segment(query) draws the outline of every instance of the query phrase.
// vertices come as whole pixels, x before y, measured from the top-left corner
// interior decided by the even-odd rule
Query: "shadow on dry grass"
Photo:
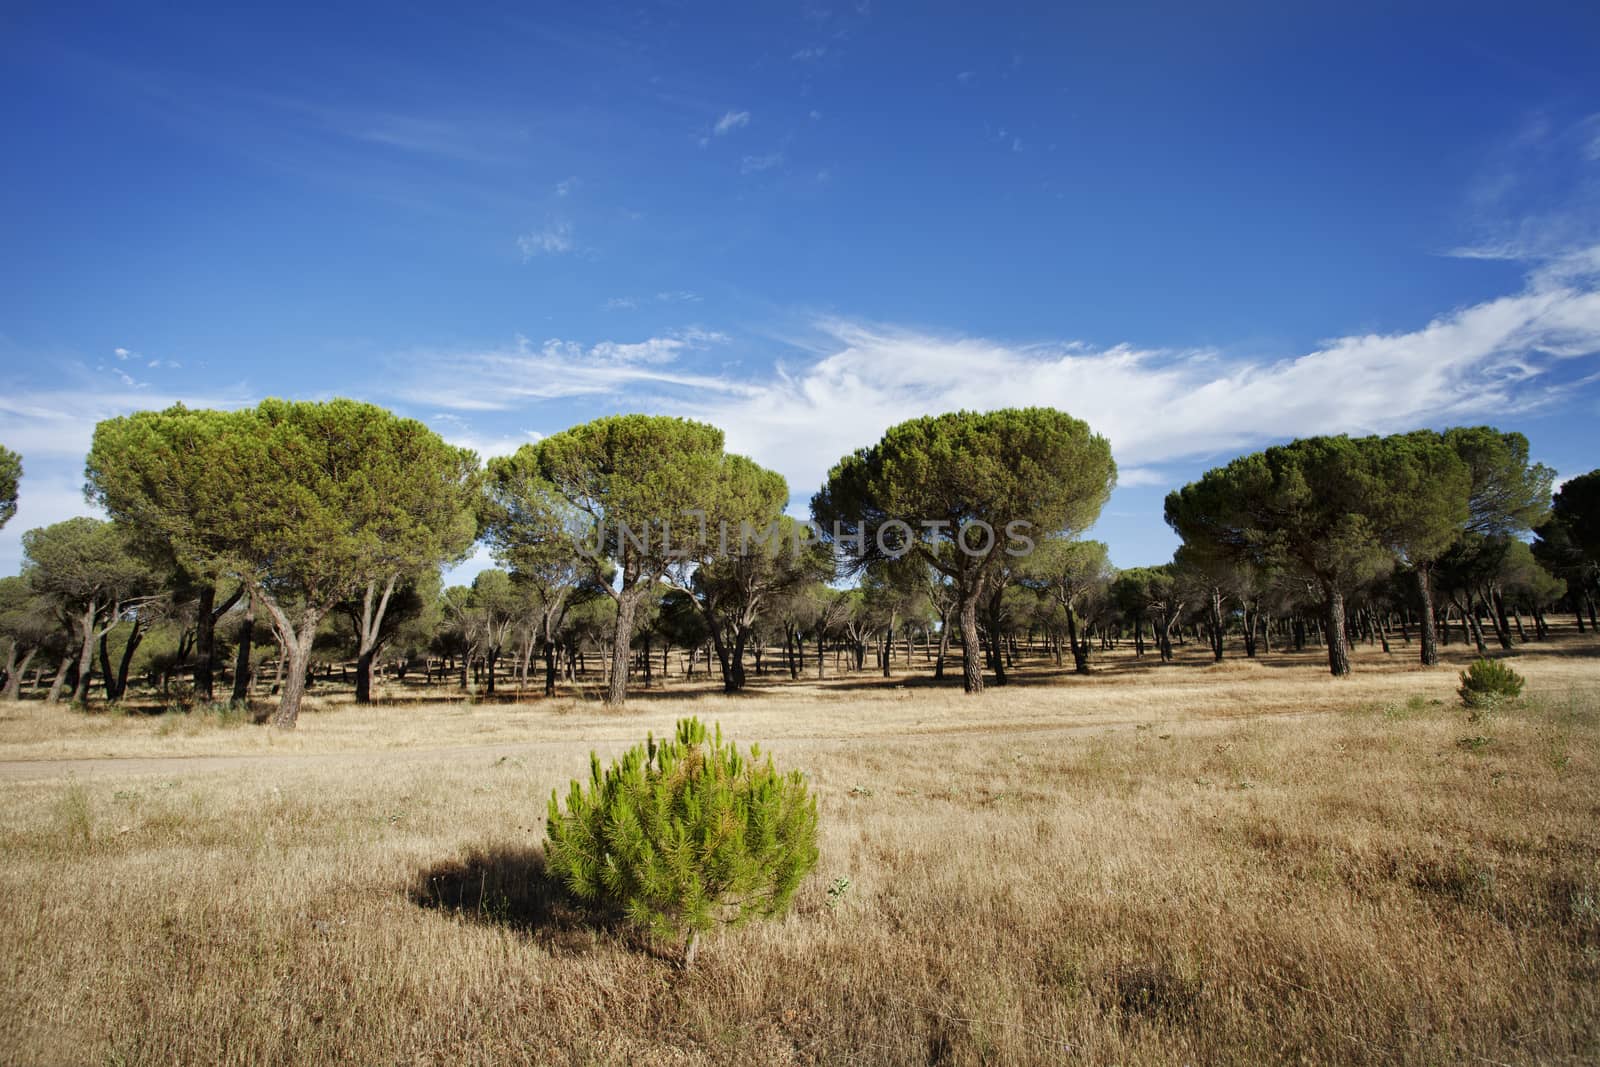
[[[582,906],[548,870],[542,848],[503,845],[472,849],[461,858],[446,861],[418,871],[407,895],[417,906],[450,914],[470,922],[508,928],[525,935],[553,953],[574,954],[590,950],[603,938],[614,941],[625,929],[618,914]]]

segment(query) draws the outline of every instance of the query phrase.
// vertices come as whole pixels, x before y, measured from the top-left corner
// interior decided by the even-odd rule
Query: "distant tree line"
[[[498,685],[556,694],[563,683],[598,676],[608,703],[624,704],[630,686],[672,673],[716,672],[728,693],[745,688],[752,674],[793,679],[920,662],[941,679],[957,653],[966,692],[1005,682],[1030,653],[1086,674],[1096,654],[1123,645],[1166,661],[1192,640],[1221,660],[1231,638],[1248,658],[1320,645],[1335,676],[1349,672],[1351,642],[1411,646],[1423,664],[1437,663],[1439,645],[1458,639],[1480,650],[1548,636],[1550,613],[1563,605],[1582,630],[1593,626],[1600,592],[1600,470],[1568,481],[1552,498],[1552,471],[1530,460],[1525,437],[1483,426],[1365,438],[1311,437],[1240,457],[1167,496],[1164,517],[1183,542],[1170,563],[1118,571],[1102,543],[1085,539],[1117,481],[1110,446],[1081,420],[1043,407],[926,416],[891,427],[877,443],[841,458],[811,502],[811,525],[784,514],[790,491],[782,476],[726,449],[720,429],[687,419],[631,415],[595,419],[483,464],[417,422],[365,403],[268,401],[240,412],[166,408],[99,423],[86,463],[86,492],[110,518],[76,518],[25,533],[23,573],[0,581],[1,699],[19,699],[26,680],[49,701],[119,701],[140,681],[167,702],[245,704],[265,687],[278,697],[272,721],[292,728],[306,688],[332,676],[352,682],[357,702],[373,701],[377,677],[496,694]],[[465,559],[483,544],[497,563],[466,586],[441,588],[440,570]],[[15,512],[21,459],[0,448],[0,525]]]

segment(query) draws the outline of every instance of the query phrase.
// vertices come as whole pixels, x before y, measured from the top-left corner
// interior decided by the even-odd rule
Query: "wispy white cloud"
[[[686,290],[672,290],[668,291],[659,291],[649,298],[643,298],[631,296],[612,297],[605,302],[604,307],[608,310],[637,310],[646,299],[659,304],[698,303],[704,300],[698,293]]]
[[[791,56],[792,60],[805,62],[821,59],[827,55],[829,49],[825,46],[811,46],[796,50]]]
[[[749,125],[751,118],[750,111],[735,111],[729,110],[714,125],[712,131],[714,136],[723,136]]]
[[[1335,337],[1304,353],[1263,362],[1211,349],[1150,349],[1128,344],[1099,347],[1074,341],[1023,344],[838,318],[816,320],[804,360],[749,379],[704,370],[708,350],[728,339],[698,330],[630,343],[526,342],[491,352],[424,353],[406,362],[430,368],[408,392],[458,411],[502,409],[544,399],[625,392],[636,409],[696,417],[725,428],[730,447],[782,472],[796,493],[812,492],[838,457],[876,440],[888,426],[915,416],[953,410],[1045,405],[1072,412],[1110,439],[1127,487],[1165,485],[1164,464],[1225,455],[1306,434],[1386,432],[1457,421],[1500,418],[1550,405],[1588,382],[1555,372],[1564,362],[1600,356],[1600,247],[1533,270],[1520,291],[1437,316],[1412,330]]]
[[[284,105],[315,117],[332,129],[357,140],[407,152],[439,157],[463,163],[488,164],[503,162],[511,152],[527,143],[527,129],[515,124],[477,118],[392,114],[367,114],[300,102],[279,100]]]
[[[604,341],[589,345],[554,338],[537,344],[520,335],[512,346],[483,350],[453,351],[419,350],[400,354],[395,362],[409,370],[409,379],[398,388],[399,397],[459,412],[506,410],[534,401],[635,392],[653,397],[668,397],[681,390],[737,396],[755,393],[753,387],[724,377],[674,366],[683,356],[725,343],[729,339],[722,333],[700,329],[689,329],[636,342]]]
[[[426,421],[449,443],[459,447],[472,449],[482,460],[512,454],[525,445],[541,440],[544,435],[536,431],[528,430],[515,434],[484,435],[475,431],[466,419],[452,413],[443,412],[431,415]]]
[[[1167,486],[1170,482],[1170,478],[1157,468],[1147,467],[1130,466],[1121,468],[1118,473],[1118,486],[1125,488],[1130,488],[1146,486]]]
[[[572,176],[557,183],[554,188],[554,193],[557,197],[564,198],[568,197],[580,187],[582,183],[580,178]]]
[[[784,160],[783,152],[773,152],[760,155],[747,155],[742,158],[740,168],[742,174],[759,173],[781,165]]]
[[[1310,434],[1384,432],[1459,420],[1502,417],[1548,405],[1582,384],[1559,384],[1550,376],[1558,361],[1600,355],[1600,271],[1584,274],[1569,266],[1564,272],[1536,271],[1523,291],[1444,314],[1412,331],[1336,337],[1303,354],[1265,363],[1210,350],[1153,350],[1124,345],[1100,348],[1076,342],[1023,345],[838,319],[820,321],[820,354],[802,367],[782,369],[750,391],[685,398],[664,407],[723,426],[732,446],[783,472],[796,492],[811,492],[839,456],[876,440],[889,425],[918,415],[951,410],[1045,404],[1071,412],[1108,437],[1131,485],[1162,485],[1158,465],[1187,458],[1224,456],[1271,441]]]
[[[572,251],[575,247],[574,228],[569,221],[559,219],[550,222],[541,229],[530,232],[519,237],[517,243],[525,261],[540,255],[558,255]]]
[[[1600,245],[1600,112],[1562,123],[1543,113],[1530,116],[1491,155],[1490,161],[1474,180],[1468,194],[1466,228],[1473,234],[1469,241],[1444,253],[1459,258],[1535,262],[1569,258]]]

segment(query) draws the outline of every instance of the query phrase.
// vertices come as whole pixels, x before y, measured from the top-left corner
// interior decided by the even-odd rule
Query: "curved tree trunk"
[[[109,629],[102,631],[99,642],[102,678],[108,702],[113,703],[120,701],[126,692],[128,675],[133,655],[142,641],[144,635],[140,620],[136,615],[133,622],[132,629],[120,655],[117,668],[113,671],[109,653]]]
[[[54,704],[58,703],[65,684],[66,679],[74,661],[70,655],[64,654],[61,659],[55,676],[45,698],[45,704]]]
[[[1510,633],[1510,627],[1503,595],[1497,587],[1489,591],[1487,602],[1495,627],[1498,640],[1503,650],[1510,650],[1514,648]]]
[[[1467,596],[1465,607],[1461,608],[1463,616],[1463,627],[1467,630],[1471,640],[1475,643],[1476,652],[1481,656],[1486,654],[1487,650],[1477,612],[1470,592]]]
[[[306,686],[310,657],[318,619],[305,618],[301,620],[301,633],[297,635],[284,634],[284,656],[287,661],[285,665],[279,705],[273,717],[273,725],[280,729],[295,729],[297,722],[298,714]]]
[[[23,677],[31,661],[39,650],[36,646],[28,649],[19,662],[14,663],[13,669],[8,672],[3,691],[0,691],[0,699],[7,702],[20,700],[20,689]]]

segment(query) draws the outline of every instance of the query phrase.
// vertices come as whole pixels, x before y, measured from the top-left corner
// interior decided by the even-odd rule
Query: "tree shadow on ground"
[[[449,914],[467,921],[515,930],[555,954],[576,954],[592,950],[604,940],[615,941],[624,930],[620,915],[584,907],[571,898],[565,887],[548,872],[543,849],[509,845],[470,849],[464,856],[419,869],[407,894],[416,906]]]

